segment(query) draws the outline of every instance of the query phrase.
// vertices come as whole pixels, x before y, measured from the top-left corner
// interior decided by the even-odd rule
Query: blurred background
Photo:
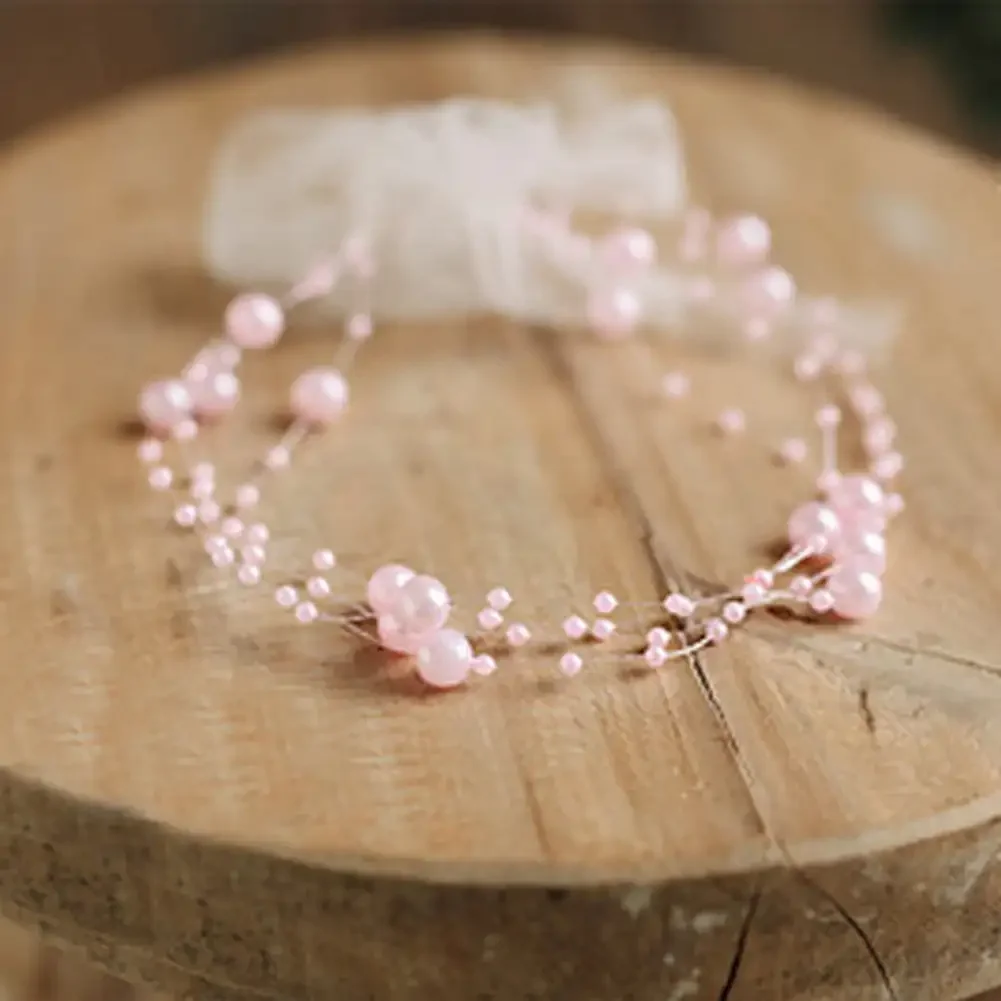
[[[727,62],[754,66],[873,103],[901,118],[992,155],[1001,154],[1001,0],[0,0],[0,143],[40,123],[153,79],[213,66],[290,46],[311,45],[351,35],[467,27],[594,35],[637,41]]]

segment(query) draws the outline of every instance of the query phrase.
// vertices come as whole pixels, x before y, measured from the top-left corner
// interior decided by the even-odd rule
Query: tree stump
[[[1001,755],[996,734],[1001,646],[996,626],[1001,518],[994,487],[1001,388],[995,293],[1001,213],[996,180],[984,166],[854,107],[759,78],[623,51],[472,37],[358,45],[303,54],[146,92],[22,142],[0,160],[0,296],[6,315],[0,346],[0,552],[4,553],[0,752],[0,903],[9,916],[78,948],[110,971],[181,997],[249,999],[592,1001],[957,999],[1001,983],[995,901],[1001,889]],[[859,629],[757,623],[692,666],[636,674],[600,669],[554,685],[551,658],[533,654],[480,686],[432,698],[390,678],[346,640],[320,629],[296,631],[264,595],[220,590],[188,542],[165,529],[163,499],[147,491],[127,429],[142,381],[175,370],[215,328],[228,292],[205,279],[198,260],[201,216],[211,158],[228,126],[257,107],[378,104],[469,94],[535,97],[561,69],[592,65],[624,93],[664,96],[680,118],[697,196],[716,209],[758,210],[775,222],[778,256],[813,290],[901,299],[908,319],[884,377],[908,458],[906,515],[893,531],[889,598],[879,617]],[[273,501],[290,564],[334,530],[360,565],[404,557],[445,578],[467,602],[501,579],[525,608],[551,615],[605,587],[637,601],[656,598],[665,575],[731,582],[757,563],[810,482],[806,470],[769,471],[765,433],[807,415],[809,403],[776,379],[644,341],[614,350],[495,320],[382,331],[355,373],[353,416],[308,452]],[[266,360],[249,363],[248,416],[228,441],[233,464],[264,442],[292,375],[329,347],[329,330],[307,320]],[[636,389],[669,354],[690,366],[704,392],[669,415]],[[752,396],[748,447],[710,441],[703,418],[741,386]]]

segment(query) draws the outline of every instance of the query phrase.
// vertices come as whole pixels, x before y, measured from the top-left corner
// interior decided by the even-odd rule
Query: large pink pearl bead
[[[341,416],[348,404],[349,396],[348,383],[338,370],[330,368],[316,368],[307,371],[298,377],[291,389],[291,408],[296,417],[307,424],[324,425],[331,423]]]
[[[882,511],[885,496],[883,489],[874,478],[858,474],[841,477],[828,491],[828,501],[836,509],[847,512]]]
[[[285,329],[285,315],[281,304],[273,297],[258,293],[246,293],[238,296],[232,300],[226,310],[224,321],[226,331],[230,339],[242,349],[268,349],[278,342]]]
[[[824,552],[830,552],[839,542],[841,531],[841,523],[836,512],[830,506],[817,502],[808,502],[796,508],[789,519],[787,530],[790,542],[795,546],[806,546],[816,541],[823,541]]]
[[[229,371],[209,371],[204,377],[189,381],[188,387],[191,394],[195,411],[202,417],[217,418],[233,410],[240,398],[240,383],[235,374]]]
[[[461,633],[452,629],[443,629],[426,638],[416,654],[417,671],[422,680],[429,685],[438,688],[451,688],[462,684],[468,676],[472,663],[472,648],[467,638]]]
[[[377,629],[381,646],[392,652],[407,655],[414,655],[427,640],[425,636],[411,634],[402,630],[399,623],[391,613],[379,617],[377,624]]]
[[[441,628],[447,620],[451,609],[451,602],[449,594],[443,584],[435,578],[425,575],[418,575],[407,581],[402,587],[399,601],[392,612],[399,621],[403,630],[413,634],[425,634]]]
[[[368,603],[379,616],[393,613],[400,604],[403,586],[416,576],[414,571],[404,566],[395,564],[387,564],[377,569],[369,579],[366,592]]]
[[[768,223],[759,217],[751,215],[745,215],[730,219],[723,224],[717,236],[717,256],[724,266],[737,268],[760,263],[766,259],[771,249],[771,232]]]
[[[634,272],[646,270],[655,263],[657,255],[657,245],[652,235],[645,229],[633,227],[624,227],[613,232],[603,241],[600,250],[601,259],[607,266],[619,272]]]
[[[880,576],[885,572],[887,563],[887,550],[884,536],[878,532],[866,531],[860,532],[849,529],[843,535],[838,546],[837,558],[841,562],[854,566],[856,570],[862,570]]]
[[[589,298],[587,310],[589,323],[596,334],[604,340],[621,340],[631,335],[635,330],[641,318],[642,308],[639,296],[631,289],[620,285],[599,291],[593,292]]]
[[[859,567],[852,562],[848,562],[835,570],[826,583],[826,588],[834,599],[833,611],[839,616],[846,619],[862,619],[874,614],[880,606],[883,592],[881,580],[877,575]]]
[[[139,402],[139,411],[143,421],[151,431],[168,432],[191,417],[194,404],[190,391],[184,383],[178,380],[165,380],[148,384],[142,391]]]

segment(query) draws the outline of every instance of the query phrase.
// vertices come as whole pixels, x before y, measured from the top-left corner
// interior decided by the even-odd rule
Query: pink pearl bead
[[[153,490],[160,491],[164,491],[170,488],[173,482],[173,472],[167,467],[162,466],[153,468],[149,473],[148,478],[148,483]]]
[[[648,268],[655,263],[657,255],[657,245],[651,234],[645,229],[630,227],[625,227],[612,233],[602,241],[600,252],[603,263],[613,270],[632,272]]]
[[[809,605],[812,610],[819,614],[825,614],[831,611],[834,606],[834,597],[828,589],[824,588],[816,591],[809,597]]]
[[[729,267],[740,267],[763,262],[771,251],[771,232],[767,222],[757,216],[747,215],[733,218],[723,223],[717,237],[717,256],[723,265]]]
[[[253,544],[263,546],[270,540],[270,532],[266,524],[260,523],[255,523],[247,528],[247,541]]]
[[[451,608],[451,602],[448,592],[442,583],[434,578],[426,575],[417,575],[406,581],[401,588],[398,603],[391,609],[404,630],[413,634],[424,634],[443,627],[448,618]]]
[[[391,614],[378,617],[377,628],[381,646],[392,652],[401,654],[410,655],[416,654],[425,640],[424,636],[412,634],[402,629],[400,624]]]
[[[526,625],[519,623],[515,623],[510,626],[506,632],[506,639],[509,645],[513,647],[521,647],[527,645],[531,638],[531,633]]]
[[[174,520],[180,527],[189,528],[193,527],[197,521],[197,508],[192,504],[182,504],[175,509]]]
[[[277,472],[288,467],[291,460],[291,453],[288,447],[280,445],[270,449],[265,456],[264,463],[269,470]]]
[[[586,621],[578,615],[572,615],[565,620],[562,627],[564,632],[568,638],[575,640],[581,639],[588,633],[588,627]]]
[[[608,619],[600,618],[595,620],[591,628],[592,634],[597,641],[604,641],[608,639],[615,633],[616,629],[615,623]]]
[[[152,431],[165,432],[170,431],[190,417],[193,411],[193,401],[187,386],[179,380],[165,380],[150,384],[143,389],[139,401],[139,413],[147,427]]]
[[[248,565],[241,565],[237,572],[237,577],[240,584],[247,587],[254,586],[260,582],[261,578],[261,571],[258,566]]]
[[[223,535],[229,538],[235,539],[240,537],[243,533],[245,529],[245,525],[241,519],[230,516],[224,518],[220,527]]]
[[[777,452],[777,456],[783,464],[792,465],[800,464],[806,460],[808,449],[806,443],[802,438],[790,438],[782,442],[779,446]]]
[[[865,511],[881,511],[884,500],[884,491],[876,480],[868,476],[856,474],[842,477],[828,492],[828,500],[831,506],[842,512]]]
[[[883,413],[885,406],[885,402],[881,393],[873,386],[867,383],[863,383],[853,387],[849,393],[849,399],[853,409],[860,417],[867,418]]]
[[[221,506],[218,502],[209,499],[201,501],[198,507],[198,513],[199,519],[203,524],[210,525],[218,521],[222,512]]]
[[[679,618],[686,618],[694,612],[695,606],[691,599],[684,595],[679,593],[675,593],[668,596],[663,602],[663,606],[668,613]]]
[[[875,458],[872,464],[871,469],[873,476],[880,480],[886,481],[894,479],[902,471],[904,464],[903,456],[898,452],[888,452]]]
[[[473,654],[468,639],[458,631],[451,629],[441,629],[426,639],[417,654],[417,672],[424,682],[436,688],[452,688],[465,681],[471,668]]]
[[[716,618],[711,618],[707,620],[705,627],[705,635],[711,642],[716,643],[722,642],[727,636],[729,632],[728,626],[722,619]]]
[[[889,451],[893,446],[896,435],[896,426],[890,418],[880,418],[867,425],[863,431],[863,444],[867,452],[874,457]]]
[[[315,576],[308,579],[306,585],[307,592],[313,599],[320,599],[329,596],[331,589],[329,582],[324,577]]]
[[[493,609],[499,612],[503,612],[511,605],[513,600],[511,595],[508,590],[502,587],[498,587],[491,590],[487,595],[487,603]]]
[[[212,552],[210,557],[213,565],[219,568],[229,567],[235,562],[235,554],[230,547],[216,549]]]
[[[661,646],[650,646],[643,652],[644,659],[648,666],[655,668],[662,666],[668,660],[668,652]]]
[[[319,616],[317,607],[311,602],[302,602],[295,608],[295,615],[298,621],[303,624],[309,624],[316,621]]]
[[[899,494],[894,493],[887,496],[884,503],[884,509],[887,517],[891,518],[897,516],[904,510],[905,504],[904,498]]]
[[[716,424],[719,431],[726,435],[737,434],[743,432],[746,428],[746,417],[743,411],[737,408],[728,408],[720,413],[716,421]]]
[[[477,621],[480,628],[487,631],[498,629],[503,622],[503,617],[500,612],[493,608],[484,608],[478,614]]]
[[[303,373],[294,383],[291,392],[291,408],[296,417],[307,424],[326,425],[331,423],[341,416],[348,404],[349,391],[347,382],[338,370],[330,368],[316,368]]]
[[[851,563],[836,568],[825,585],[833,598],[833,610],[840,617],[853,620],[865,618],[875,613],[879,608],[882,598],[882,584],[878,576]]]
[[[325,571],[333,569],[337,563],[336,555],[330,549],[321,549],[314,552],[312,559],[312,564],[314,568],[321,571]]]
[[[844,513],[841,518],[845,531],[857,535],[869,532],[881,534],[885,531],[887,520],[885,514],[886,504],[880,509],[857,510]]]
[[[823,540],[823,551],[829,551],[838,542],[842,524],[833,508],[818,502],[808,502],[798,507],[791,515],[788,524],[788,536],[791,544],[796,547],[810,546],[814,540]]]
[[[231,301],[226,310],[224,321],[225,328],[230,339],[238,346],[245,349],[267,349],[277,343],[285,330],[285,318],[283,309],[279,302],[271,296],[258,293],[250,293],[237,296]]]
[[[730,601],[725,604],[722,611],[724,620],[731,625],[735,625],[743,622],[746,617],[747,611],[746,607],[742,603],[735,601]]]
[[[402,565],[388,564],[379,568],[373,573],[368,582],[366,592],[368,603],[378,615],[393,613],[401,602],[403,586],[415,577],[414,571]]]
[[[487,654],[482,654],[473,658],[471,665],[472,671],[478,675],[483,676],[488,676],[492,674],[496,671],[498,666],[495,658]]]
[[[289,585],[283,585],[276,590],[275,595],[275,599],[278,605],[284,608],[292,608],[297,602],[298,598],[297,593],[295,588]]]
[[[823,361],[814,354],[808,353],[796,357],[793,364],[793,373],[796,380],[800,382],[811,382],[819,378],[823,370]]]
[[[607,591],[603,591],[596,595],[593,603],[595,610],[604,615],[608,615],[614,611],[618,605],[618,601],[612,593]]]
[[[561,657],[559,662],[560,670],[566,677],[574,677],[580,672],[583,666],[583,660],[578,654],[571,652],[567,652]]]
[[[206,418],[219,418],[235,408],[240,398],[240,381],[232,372],[210,372],[203,378],[188,383],[194,407],[199,416]]]
[[[638,295],[629,288],[618,286],[590,294],[588,305],[588,320],[595,333],[604,340],[620,340],[629,336],[635,331],[641,317],[642,309]]]
[[[786,270],[776,267],[769,267],[747,279],[742,289],[742,304],[749,314],[757,316],[774,317],[794,301],[796,291],[795,282]]]
[[[156,439],[150,438],[143,441],[140,445],[138,450],[138,454],[140,461],[147,465],[156,463],[161,461],[164,453],[163,443]]]
[[[871,532],[851,532],[844,535],[839,543],[838,552],[838,562],[853,565],[856,570],[863,571],[879,576],[885,572],[887,561],[887,554],[885,538],[881,533]]]
[[[839,426],[842,419],[842,415],[840,409],[834,405],[825,405],[818,410],[815,416],[815,421],[818,427],[826,430],[830,430]]]
[[[655,627],[647,633],[646,640],[649,647],[668,647],[671,637],[667,630],[662,627]]]
[[[741,598],[743,602],[747,607],[751,608],[762,605],[768,598],[768,588],[759,582],[755,581],[751,581],[744,584],[741,590]]]
[[[690,388],[690,379],[684,372],[669,372],[664,375],[661,381],[661,390],[664,396],[669,399],[679,399],[685,396],[688,392]]]
[[[789,590],[796,598],[807,599],[813,590],[813,583],[811,579],[803,575],[797,575],[790,583]]]
[[[241,558],[245,564],[259,566],[265,564],[267,557],[266,550],[260,545],[251,544],[244,546],[241,550]]]

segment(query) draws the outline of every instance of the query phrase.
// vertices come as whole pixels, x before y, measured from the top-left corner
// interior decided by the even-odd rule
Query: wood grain
[[[12,724],[0,731],[1,903],[20,919],[42,922],[108,966],[174,991],[214,998],[330,996],[521,998],[716,997],[732,974],[731,998],[951,998],[1001,982],[1001,964],[984,918],[994,889],[1001,758],[993,729],[1001,651],[994,623],[1001,576],[994,560],[1001,524],[987,472],[997,468],[993,403],[1000,389],[991,280],[1001,229],[995,177],[957,154],[848,107],[769,82],[619,52],[473,40],[327,50],[148,93],[19,146],[0,167],[0,289],[8,326],[0,347],[0,550],[4,563],[2,702]],[[552,664],[534,653],[490,683],[444,698],[422,697],[349,643],[321,630],[295,632],[262,595],[222,594],[184,543],[163,530],[164,507],[144,489],[126,432],[137,386],[152,373],[173,371],[213,328],[225,296],[198,272],[199,213],[212,154],[227,126],[257,106],[427,100],[458,91],[518,97],[538,93],[564,66],[595,66],[624,91],[667,96],[681,119],[699,193],[714,206],[759,209],[775,220],[780,253],[813,289],[906,299],[910,321],[886,377],[909,457],[908,514],[894,537],[891,600],[864,631],[759,627],[690,668],[633,676],[610,670],[551,687]],[[283,566],[301,567],[317,538],[341,538],[348,566],[403,557],[442,575],[467,603],[502,578],[526,610],[556,617],[603,586],[637,600],[654,599],[668,575],[729,581],[760,561],[806,476],[768,471],[765,449],[712,443],[701,429],[712,409],[742,390],[757,428],[770,434],[809,406],[767,373],[752,387],[742,366],[689,358],[671,344],[640,344],[612,353],[582,341],[487,321],[383,332],[357,372],[351,424],[310,451],[274,504]],[[322,354],[329,333],[308,322],[252,372],[248,422],[231,438],[233,464],[263,443],[291,375]],[[866,212],[874,191],[914,199],[940,235],[919,253],[900,250]],[[682,417],[651,407],[645,376],[684,357],[705,390]]]

